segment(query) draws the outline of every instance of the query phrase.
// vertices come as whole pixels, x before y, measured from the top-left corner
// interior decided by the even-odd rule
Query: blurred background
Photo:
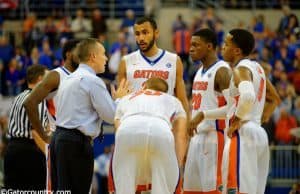
[[[67,39],[93,37],[99,39],[105,47],[109,59],[106,72],[101,77],[109,84],[115,82],[115,77],[121,57],[126,54],[137,49],[132,28],[136,18],[146,15],[156,19],[160,33],[159,47],[175,52],[179,55],[184,63],[184,78],[189,96],[190,98],[192,78],[199,67],[189,59],[188,49],[191,36],[197,29],[208,27],[214,30],[218,36],[218,52],[220,57],[220,51],[225,35],[230,29],[238,27],[248,29],[254,34],[256,41],[256,46],[250,58],[257,60],[264,66],[266,74],[275,86],[282,100],[270,121],[264,125],[269,137],[271,155],[269,179],[266,194],[293,194],[300,193],[300,140],[290,132],[299,126],[300,122],[300,28],[299,24],[300,10],[300,0],[153,0],[0,0],[0,141],[0,185],[3,180],[3,167],[2,163],[6,140],[7,121],[13,97],[26,88],[25,73],[28,66],[35,64],[39,64],[51,69],[63,65],[61,50]],[[104,125],[105,133],[104,142],[100,144],[99,140],[95,139],[95,175],[93,183],[93,193],[106,194],[105,182],[107,177],[109,162],[114,141],[112,126]]]

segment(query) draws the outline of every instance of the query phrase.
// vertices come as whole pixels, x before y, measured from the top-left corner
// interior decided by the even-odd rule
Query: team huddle
[[[120,64],[117,76],[118,88],[112,87],[110,96],[103,81],[95,75],[104,72],[107,59],[102,45],[92,38],[79,41],[69,41],[64,48],[65,65],[49,72],[33,89],[24,101],[24,106],[28,115],[35,141],[47,156],[47,189],[56,191],[61,190],[70,190],[74,193],[83,194],[89,193],[93,171],[93,156],[91,140],[99,135],[102,121],[115,125],[115,147],[110,166],[109,189],[112,194],[133,194],[148,190],[155,194],[183,193],[188,194],[232,194],[237,193],[264,194],[269,166],[269,154],[268,137],[261,124],[269,119],[280,100],[273,86],[265,75],[263,67],[258,63],[249,59],[255,43],[253,35],[245,29],[232,29],[226,37],[222,52],[223,61],[217,58],[217,35],[209,29],[201,29],[193,34],[191,40],[190,57],[195,62],[202,62],[195,76],[192,87],[192,102],[189,106],[183,76],[183,64],[177,55],[159,48],[156,43],[159,33],[156,23],[153,19],[145,17],[137,20],[134,26],[135,37],[139,50],[124,56]],[[51,138],[46,134],[41,121],[39,103],[46,101],[50,126],[53,134]],[[44,141],[51,144],[45,149]]]

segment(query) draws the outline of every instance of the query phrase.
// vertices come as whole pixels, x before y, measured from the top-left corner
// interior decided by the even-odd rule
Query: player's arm
[[[121,123],[120,124],[120,119],[115,119],[114,122],[115,132],[116,132]]]
[[[239,98],[236,109],[235,114],[235,116],[231,125],[228,131],[228,137],[232,137],[233,132],[234,132],[240,127],[241,123],[241,122],[247,114],[251,111],[256,98],[255,92],[252,80],[252,74],[250,70],[248,68],[244,67],[238,67],[233,70],[234,81],[237,88],[238,88],[239,94]]]
[[[268,122],[274,111],[279,104],[280,104],[281,100],[275,88],[272,83],[271,83],[269,79],[266,79],[266,100],[265,102],[264,109],[262,117],[262,123]]]
[[[181,168],[183,168],[184,164],[184,159],[187,149],[187,134],[186,127],[187,121],[185,117],[178,117],[173,123],[173,130],[175,141],[175,148],[179,166]]]
[[[220,67],[216,73],[215,78],[215,90],[221,92],[224,96],[227,103],[223,106],[215,109],[207,110],[199,112],[191,121],[190,124],[190,130],[195,130],[199,123],[203,121],[203,119],[211,120],[222,119],[226,119],[227,114],[234,102],[234,99],[230,98],[229,93],[229,86],[231,78],[232,73],[230,69],[225,67]]]
[[[46,147],[47,145],[45,141],[43,141],[43,140],[39,135],[36,130],[32,130],[32,136],[36,144],[43,153],[46,154]]]
[[[183,65],[181,60],[178,56],[176,64],[176,80],[175,91],[175,95],[181,102],[185,111],[186,111],[187,115],[187,120],[189,121],[190,116],[189,107],[188,99],[187,98],[185,84],[183,78]]]
[[[126,63],[124,58],[123,58],[120,63],[119,66],[117,74],[117,78],[116,81],[117,79],[117,84],[120,85],[121,80],[125,79],[126,81]]]
[[[60,79],[59,77],[59,73],[55,71],[50,71],[44,78],[33,90],[24,102],[24,106],[26,110],[28,117],[33,129],[35,129],[44,141],[48,142],[48,139],[45,134],[40,120],[39,117],[38,105],[45,99],[50,92],[58,88]]]

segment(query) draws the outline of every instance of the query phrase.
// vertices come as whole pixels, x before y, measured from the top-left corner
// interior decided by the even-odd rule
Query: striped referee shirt
[[[27,89],[24,91],[16,97],[11,108],[9,118],[9,122],[8,137],[11,138],[27,138],[32,139],[31,128],[32,128],[24,107],[23,103],[28,95],[30,94],[31,90],[32,89]],[[46,101],[43,101],[39,104],[38,109],[39,113],[39,117],[42,122],[43,127],[45,128],[48,124],[48,119],[46,105]]]

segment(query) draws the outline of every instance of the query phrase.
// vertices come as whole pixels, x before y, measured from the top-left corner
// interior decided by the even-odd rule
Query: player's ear
[[[159,35],[159,30],[157,29],[155,30],[154,31],[156,41],[157,39],[158,41]]]

